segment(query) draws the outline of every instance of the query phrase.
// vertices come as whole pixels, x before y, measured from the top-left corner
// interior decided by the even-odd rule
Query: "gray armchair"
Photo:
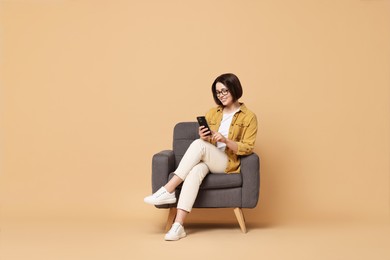
[[[242,232],[246,233],[246,227],[244,217],[242,212],[242,208],[252,208],[256,207],[259,197],[260,183],[260,160],[257,154],[252,154],[241,158],[241,174],[228,174],[222,173],[218,174],[208,174],[204,179],[202,183],[197,197],[194,204],[194,208],[234,208],[235,215],[239,223]],[[152,161],[152,189],[153,193],[163,186],[172,178],[174,170],[176,169],[181,159],[191,143],[199,137],[198,132],[198,123],[194,122],[181,122],[176,125],[174,129],[173,140],[173,150],[164,150],[154,155]],[[156,206],[158,208],[170,208],[168,219],[166,225],[166,230],[168,230],[173,222],[176,215],[176,208],[177,204],[169,204]],[[181,186],[176,189],[176,197],[179,197]]]

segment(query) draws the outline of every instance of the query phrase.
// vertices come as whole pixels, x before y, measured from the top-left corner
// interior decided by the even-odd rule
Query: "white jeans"
[[[189,212],[191,211],[199,190],[199,188],[204,178],[209,172],[214,173],[219,173],[224,172],[227,166],[228,160],[227,154],[208,142],[198,138],[197,140],[193,141],[184,155],[178,167],[175,172],[176,175],[184,181],[178,203],[177,208]]]

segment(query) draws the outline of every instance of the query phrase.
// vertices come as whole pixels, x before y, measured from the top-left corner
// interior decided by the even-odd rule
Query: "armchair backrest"
[[[173,150],[175,157],[175,168],[177,168],[181,160],[191,143],[195,140],[199,138],[198,132],[198,128],[199,126],[197,122],[180,122],[174,127],[173,140]]]

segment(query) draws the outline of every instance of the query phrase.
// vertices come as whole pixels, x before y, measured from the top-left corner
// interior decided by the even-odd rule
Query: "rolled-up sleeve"
[[[250,120],[243,132],[243,135],[240,141],[237,141],[238,146],[237,155],[248,155],[252,153],[253,151],[256,139],[258,127],[257,123],[257,119],[255,115],[253,115],[253,116]]]

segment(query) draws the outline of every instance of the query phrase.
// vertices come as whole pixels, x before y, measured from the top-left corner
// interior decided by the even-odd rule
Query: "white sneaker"
[[[149,204],[155,205],[172,204],[176,202],[175,192],[171,193],[170,193],[163,187],[161,187],[158,191],[151,195],[144,198],[144,202],[148,203]]]
[[[166,233],[165,238],[166,241],[176,241],[182,238],[186,237],[186,233],[183,226],[180,223],[176,222],[172,225],[172,226],[170,230]]]

